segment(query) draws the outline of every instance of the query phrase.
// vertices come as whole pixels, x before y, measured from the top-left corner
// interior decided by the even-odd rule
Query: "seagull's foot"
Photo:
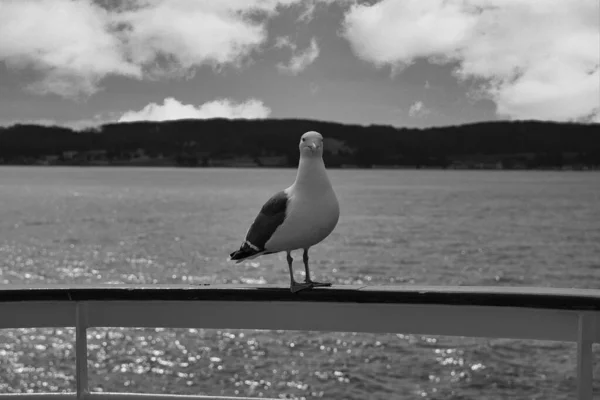
[[[291,284],[290,289],[292,293],[295,293],[302,290],[306,289],[310,289],[314,286],[313,285],[312,283],[301,283],[295,282]]]
[[[309,280],[308,280],[304,283],[310,284],[315,287],[328,287],[332,286],[332,284],[328,282],[320,282]]]

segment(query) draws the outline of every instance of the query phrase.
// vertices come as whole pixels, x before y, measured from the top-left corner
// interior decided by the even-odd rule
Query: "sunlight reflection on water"
[[[343,211],[338,228],[326,241],[311,250],[311,262],[317,279],[342,284],[525,285],[575,287],[597,287],[600,252],[600,188],[593,184],[599,177],[593,174],[527,173],[464,173],[425,171],[331,171]],[[574,388],[574,348],[572,344],[440,337],[412,335],[189,329],[89,329],[90,386],[94,391],[125,391],[304,398],[387,399],[393,398],[460,399],[502,398],[569,398]],[[289,279],[283,253],[234,265],[225,262],[228,254],[236,246],[268,193],[287,184],[294,171],[255,171],[251,177],[242,171],[179,170],[174,184],[172,170],[89,169],[70,176],[72,169],[3,169],[0,178],[0,283],[186,283],[287,284]],[[0,334],[0,393],[74,390],[74,333],[71,328],[3,330]],[[295,255],[296,274],[303,275],[301,255]]]

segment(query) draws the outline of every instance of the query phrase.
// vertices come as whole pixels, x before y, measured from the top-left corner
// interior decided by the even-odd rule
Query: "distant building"
[[[241,157],[237,157],[217,158],[210,158],[208,161],[208,166],[217,167],[236,167],[240,168],[249,167],[257,167],[258,163],[252,157],[246,156]]]
[[[44,165],[51,165],[56,164],[59,159],[60,156],[58,155],[46,155],[40,159],[39,164]]]
[[[88,158],[88,160],[105,160],[107,151],[102,149],[97,149],[99,150],[91,150],[83,152],[82,153],[83,156]]]
[[[63,159],[68,160],[70,160],[74,158],[78,153],[77,151],[63,151],[62,154]]]
[[[258,157],[258,161],[261,166],[269,167],[286,166],[288,165],[288,157],[284,155],[285,156],[264,156]]]

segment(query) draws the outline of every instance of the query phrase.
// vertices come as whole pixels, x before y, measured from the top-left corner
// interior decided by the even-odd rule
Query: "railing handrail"
[[[520,287],[377,286],[359,285],[321,288],[291,293],[288,287],[275,285],[125,285],[95,284],[91,285],[54,285],[32,286],[16,285],[0,287],[0,328],[45,327],[63,327],[72,326],[76,327],[77,400],[91,400],[87,383],[87,329],[91,327],[145,327],[303,330],[418,334],[569,341],[577,343],[578,400],[592,400],[593,362],[592,344],[600,342],[600,290]],[[111,399],[95,397],[100,400],[134,400],[136,395],[111,394]],[[154,400],[165,400],[164,396],[152,395]],[[0,400],[9,400],[1,394]],[[300,314],[311,318],[298,318]]]
[[[582,311],[600,311],[600,289],[581,289],[537,287],[475,286],[402,286],[344,285],[321,288],[292,293],[287,286],[275,285],[237,285],[227,284],[205,285],[163,284],[154,285],[146,284],[46,284],[44,285],[12,285],[0,286],[0,302],[29,301],[149,301],[153,300],[168,301],[257,301],[361,303],[458,305],[529,308]]]
[[[46,393],[0,393],[0,399],[5,400],[76,400],[80,399],[87,400],[280,400],[273,398],[257,397],[223,396],[199,395],[158,394],[144,393],[108,392],[87,392],[79,397],[77,392],[48,392]]]

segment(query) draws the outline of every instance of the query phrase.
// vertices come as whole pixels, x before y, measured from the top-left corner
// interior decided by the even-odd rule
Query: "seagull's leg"
[[[292,265],[293,259],[289,250],[287,253],[287,260],[289,269],[290,277],[290,289],[292,293],[294,293],[304,289],[312,288],[314,286],[310,283],[299,283],[295,281],[293,271]]]
[[[305,282],[311,284],[316,287],[322,287],[331,286],[331,283],[325,283],[313,281],[311,280],[310,275],[308,263],[309,259],[308,254],[308,248],[306,248],[305,250],[304,248],[303,258],[305,269]]]

